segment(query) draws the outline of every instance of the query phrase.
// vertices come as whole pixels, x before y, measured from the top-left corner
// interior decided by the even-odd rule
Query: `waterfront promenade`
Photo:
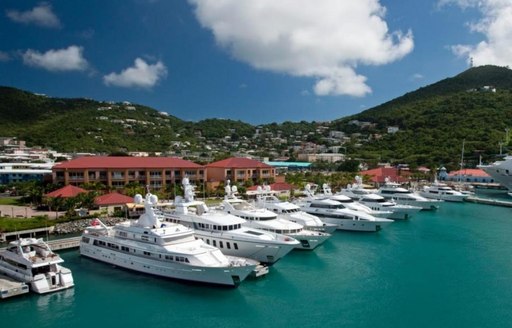
[[[66,212],[46,211],[39,211],[32,208],[28,206],[6,205],[0,205],[0,217],[18,217],[22,218],[29,217],[42,216],[46,215],[50,218],[56,218],[64,214]]]

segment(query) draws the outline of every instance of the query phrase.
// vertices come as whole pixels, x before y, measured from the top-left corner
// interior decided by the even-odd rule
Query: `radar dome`
[[[158,200],[158,197],[155,195],[151,195],[149,199],[151,204],[157,204]]]
[[[134,197],[134,202],[137,204],[141,204],[143,200],[143,198],[141,194],[136,194]]]

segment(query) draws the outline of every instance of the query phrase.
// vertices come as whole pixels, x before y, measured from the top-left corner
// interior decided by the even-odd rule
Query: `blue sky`
[[[327,121],[357,113],[466,70],[472,57],[475,66],[489,64],[505,66],[512,62],[512,0],[420,0],[410,1],[388,0],[188,0],[113,0],[35,1],[1,0],[0,7],[0,84],[56,97],[85,97],[97,100],[128,101],[149,106],[186,120],[195,121],[208,118],[230,118],[254,124],[289,121]]]

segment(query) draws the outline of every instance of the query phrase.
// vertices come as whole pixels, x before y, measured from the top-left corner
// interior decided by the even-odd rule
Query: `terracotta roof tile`
[[[130,157],[100,156],[86,156],[57,164],[52,168],[57,169],[73,169],[96,168],[114,168],[118,169],[129,168],[201,168],[204,167],[192,162],[178,158],[170,157]]]
[[[133,198],[125,195],[123,195],[117,192],[112,192],[114,193],[111,193],[99,196],[96,198],[94,203],[97,205],[119,205],[133,202]]]
[[[214,162],[206,165],[206,167],[219,168],[272,168],[272,166],[259,161],[247,158],[241,158],[234,157],[226,159],[220,161]]]
[[[47,197],[51,197],[55,198],[59,197],[66,198],[76,197],[78,195],[82,193],[87,192],[85,189],[71,185],[67,185],[59,189],[46,194],[44,195]]]

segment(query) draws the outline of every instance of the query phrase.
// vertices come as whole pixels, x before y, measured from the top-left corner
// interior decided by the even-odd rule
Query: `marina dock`
[[[19,282],[11,278],[4,275],[0,275],[0,299],[3,299],[18,295],[24,294],[30,292],[28,287],[24,282]]]
[[[512,201],[508,201],[485,198],[477,197],[470,196],[465,199],[465,201],[480,204],[491,205],[507,207],[512,207]]]
[[[7,237],[11,236],[28,237],[32,237],[39,233],[52,233],[54,229],[54,225],[50,227],[40,228],[27,230],[10,232],[0,233],[0,242],[5,242],[7,241]]]

